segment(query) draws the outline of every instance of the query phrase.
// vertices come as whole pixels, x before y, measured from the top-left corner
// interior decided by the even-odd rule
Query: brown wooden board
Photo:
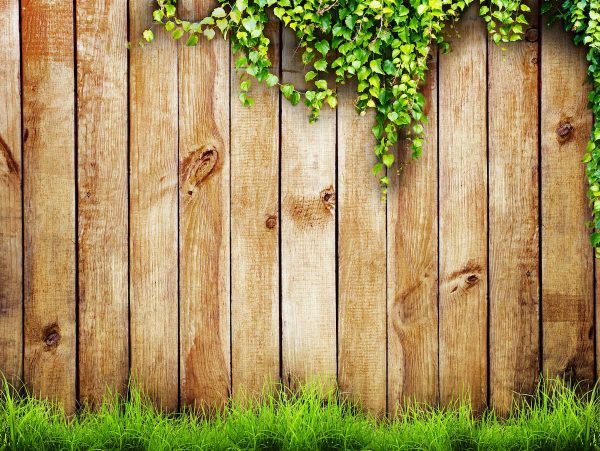
[[[282,285],[282,342],[283,374],[285,381],[291,384],[312,379],[317,375],[327,385],[336,379],[336,247],[335,242],[336,212],[336,159],[335,155],[336,139],[336,113],[325,106],[317,123],[312,125],[307,122],[308,110],[301,105],[293,106],[284,99],[282,103],[281,130],[281,177],[282,241],[281,245]],[[303,69],[293,32],[286,28],[283,34],[282,66],[284,83],[294,83],[297,89],[305,89]]]
[[[22,354],[23,350],[22,333],[23,318],[22,312],[22,220],[21,183],[22,179],[21,162],[21,116],[20,71],[19,8],[19,2],[12,0],[0,0],[0,29],[4,30],[0,37],[0,106],[0,182],[0,258],[0,272],[2,279],[0,283],[0,373],[12,384],[19,384],[22,378]]]
[[[21,4],[22,38],[23,115],[24,239],[25,250],[24,254],[25,350],[24,379],[30,390],[41,396],[62,401],[67,412],[75,410],[76,386],[76,299],[75,170],[75,76],[73,38],[73,2],[54,3],[41,0],[23,0]]]
[[[338,88],[338,166],[339,188],[338,195],[339,213],[338,264],[339,278],[338,377],[340,389],[352,395],[352,399],[356,400],[374,414],[384,414],[386,407],[386,202],[382,200],[377,178],[370,171],[376,160],[373,150],[375,141],[370,129],[374,126],[374,114],[363,117],[358,115],[355,108],[356,92],[355,84]]]
[[[250,94],[256,103],[250,108],[244,107],[239,99],[239,77],[241,73],[232,68],[231,73],[231,245],[232,349],[232,377],[233,395],[238,396],[260,394],[280,378],[279,279],[279,119],[279,93],[277,87],[272,88],[254,83]],[[280,28],[278,22],[269,22],[266,34],[271,41],[270,58],[273,64],[271,69],[274,74],[280,75]],[[239,55],[233,55],[232,67],[236,60]]]
[[[488,99],[494,113],[488,115],[489,131],[489,239],[490,265],[489,269],[490,295],[490,386],[491,402],[498,412],[507,413],[515,400],[515,394],[530,394],[536,389],[539,373],[539,229],[538,156],[539,149],[538,116],[538,88],[539,48],[537,27],[527,30],[526,41],[502,46],[494,44],[489,37],[489,63]],[[533,27],[536,27],[537,6],[532,4]],[[524,96],[523,91],[534,94]]]
[[[426,113],[429,121],[426,126],[423,153],[420,159],[413,160],[409,146],[400,145],[399,164],[400,173],[392,172],[388,198],[388,410],[393,413],[411,399],[434,404],[438,399],[438,259],[438,174],[437,95],[438,91],[437,70],[437,59],[430,61],[427,85],[422,88],[426,99]]]
[[[127,4],[125,0],[109,1],[96,1],[86,0],[77,2],[77,34],[78,200],[79,328],[79,365],[78,372],[80,396],[83,402],[95,404],[101,401],[106,389],[124,393],[127,387],[129,367],[128,340],[128,191],[127,43]]]
[[[486,94],[486,30],[476,8],[470,8],[457,25],[457,36],[452,33],[452,52],[440,56],[439,95],[440,120],[439,125],[439,221],[440,297],[439,301],[440,327],[440,399],[442,403],[469,395],[475,409],[480,409],[486,401],[487,385],[487,173]]]
[[[180,230],[181,400],[184,405],[199,403],[210,405],[223,405],[230,392],[230,203],[229,88],[229,44],[218,36],[211,42],[203,41],[197,48],[188,48],[181,41],[179,49],[180,102],[179,113],[180,135],[179,169],[180,187]],[[185,0],[180,3],[180,14],[186,18],[203,17],[210,12],[215,3],[204,0]]]
[[[593,279],[593,259],[586,222],[591,217],[586,196],[587,185],[584,166],[581,162],[591,130],[592,116],[588,108],[586,77],[587,65],[584,48],[574,48],[570,36],[558,25],[550,29],[544,28],[542,34],[541,153],[542,269],[543,373],[551,377],[560,376],[570,380],[591,382],[594,376]]]
[[[152,24],[152,4],[144,0],[129,0],[130,39],[134,42],[130,53],[130,298],[131,373],[136,383],[163,409],[175,409],[178,405],[178,151],[178,86],[175,72],[177,67],[177,44],[165,33],[157,33],[157,40],[143,48],[139,48],[136,44],[144,29]]]

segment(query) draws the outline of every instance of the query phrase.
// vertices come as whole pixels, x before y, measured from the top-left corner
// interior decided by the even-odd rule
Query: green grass
[[[581,395],[564,385],[555,383],[552,389],[547,385],[541,387],[536,395],[519,407],[507,418],[500,420],[490,411],[475,419],[467,402],[446,410],[411,407],[394,420],[378,420],[369,417],[347,403],[342,402],[333,394],[323,397],[316,390],[304,389],[298,395],[284,394],[268,397],[261,403],[250,406],[232,402],[222,413],[207,419],[189,412],[167,415],[156,412],[137,390],[132,390],[127,400],[112,397],[95,413],[83,412],[68,420],[58,408],[32,398],[13,396],[7,386],[0,400],[0,449],[29,449],[44,450],[67,449],[121,449],[136,450],[197,449],[218,450],[241,449],[286,450],[328,450],[351,449],[387,450],[400,449],[464,450],[477,449],[510,450],[553,450],[600,449],[600,403],[594,391]]]

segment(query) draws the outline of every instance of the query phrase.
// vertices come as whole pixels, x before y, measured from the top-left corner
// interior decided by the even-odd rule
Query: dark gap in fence
[[[435,100],[437,104],[436,111],[436,168],[437,172],[436,176],[437,182],[436,187],[437,191],[436,196],[436,205],[437,211],[436,215],[437,229],[437,287],[436,294],[437,316],[437,400],[439,404],[441,398],[440,357],[440,339],[441,335],[440,320],[440,279],[441,275],[440,256],[440,172],[440,114],[441,110],[440,105],[440,57],[441,53],[439,48],[437,48],[436,61],[436,87]]]
[[[485,35],[486,43],[486,103],[485,107],[486,115],[486,191],[486,277],[487,284],[486,291],[486,300],[487,304],[486,315],[486,391],[486,402],[487,406],[491,405],[492,398],[491,381],[491,310],[492,304],[491,293],[490,260],[490,163],[490,101],[490,40],[487,34]]]
[[[229,161],[229,174],[228,178],[229,194],[228,193],[229,200],[228,211],[229,219],[228,223],[229,229],[229,278],[229,362],[229,395],[233,396],[233,333],[232,306],[233,302],[232,295],[232,219],[231,211],[232,199],[232,179],[231,175],[232,171],[232,142],[231,138],[232,124],[232,110],[231,106],[232,98],[232,90],[231,88],[233,80],[232,65],[232,49],[231,42],[227,40],[229,61],[228,62],[228,113],[229,153],[228,157]]]
[[[335,230],[334,234],[335,250],[335,329],[336,348],[335,352],[336,358],[336,380],[339,384],[339,370],[340,366],[339,362],[340,356],[340,351],[339,326],[340,320],[339,316],[340,312],[339,303],[339,246],[340,242],[339,237],[339,198],[340,200],[338,183],[339,177],[338,170],[339,172],[339,153],[338,149],[339,143],[338,131],[339,127],[339,108],[335,108],[335,122],[336,126],[335,139],[335,161],[334,190],[336,202],[335,203]]]
[[[543,268],[542,223],[542,213],[543,209],[542,200],[542,137],[542,86],[543,82],[542,77],[542,44],[544,36],[544,29],[538,27],[540,30],[538,42],[538,64],[537,68],[538,74],[538,137],[538,172],[537,170],[538,190],[538,365],[539,373],[543,375]],[[538,24],[541,24],[541,11],[538,11]]]
[[[25,225],[24,176],[24,160],[25,132],[24,125],[23,102],[24,83],[23,82],[23,43],[22,20],[22,0],[18,0],[19,14],[19,70],[20,68],[19,79],[20,109],[20,135],[21,151],[21,178],[20,182],[21,196],[21,269],[21,347],[21,367],[19,376],[23,382],[20,388],[20,392],[24,394],[25,366]]]
[[[74,100],[74,158],[75,200],[75,228],[74,232],[75,254],[74,270],[75,282],[75,373],[75,399],[76,405],[81,402],[80,395],[79,364],[79,328],[80,319],[79,312],[79,305],[80,301],[79,290],[80,285],[79,262],[79,162],[79,143],[78,126],[79,122],[78,107],[78,87],[77,22],[77,0],[72,0],[72,22],[73,44],[74,80],[73,92]]]
[[[127,96],[126,108],[127,120],[127,155],[126,159],[127,171],[126,183],[127,203],[127,237],[128,239],[127,246],[127,321],[128,329],[127,334],[128,344],[127,348],[128,358],[128,379],[131,380],[131,364],[132,360],[131,343],[131,243],[131,154],[131,104],[130,100],[131,96],[131,54],[128,50],[127,55],[127,78],[126,82]],[[127,10],[126,15],[127,42],[131,42],[130,19],[130,0],[127,0],[126,5]],[[127,387],[126,397],[129,397],[130,383]]]
[[[282,198],[281,194],[282,190],[281,176],[282,172],[282,103],[283,101],[281,92],[279,92],[278,113],[278,181],[278,221],[279,225],[278,232],[278,317],[279,324],[278,325],[279,332],[278,336],[279,340],[278,344],[279,348],[279,382],[283,385],[283,324],[282,305],[283,301],[282,284],[282,229],[283,225],[282,214]],[[279,79],[283,80],[283,28],[280,24],[278,31],[279,35],[279,47],[277,50],[279,54]]]
[[[179,47],[182,44],[178,41],[177,46],[176,60],[177,76],[177,110],[178,114],[177,125],[177,302],[178,306],[177,311],[177,401],[178,409],[181,410],[182,401],[181,400],[181,282],[181,220],[180,197],[180,185],[181,181],[180,172],[180,157],[181,153],[180,146],[180,96],[181,74],[179,63]],[[231,262],[231,258],[228,260]]]

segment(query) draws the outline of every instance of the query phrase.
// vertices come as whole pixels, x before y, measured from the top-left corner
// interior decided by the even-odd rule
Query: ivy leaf
[[[252,32],[257,29],[256,28],[256,24],[257,26],[255,19],[252,17],[247,17],[249,18],[245,18],[242,20],[242,24],[244,27],[248,32]]]
[[[218,7],[214,9],[211,15],[216,18],[222,18],[226,17],[226,13],[224,9],[222,7]]]
[[[212,40],[214,38],[215,34],[215,33],[214,29],[210,28],[208,28],[204,30],[203,33],[208,40]]]
[[[272,87],[276,85],[279,81],[279,79],[276,75],[272,74],[269,74],[265,81],[268,87]]]
[[[183,36],[184,32],[181,28],[176,28],[172,33],[172,37],[174,40],[178,40],[179,39]]]
[[[194,34],[191,34],[186,43],[187,46],[196,46],[198,43],[198,35]]]
[[[327,68],[327,63],[325,59],[323,59],[316,61],[314,64],[314,68],[319,71],[325,71]]]
[[[328,41],[322,40],[318,42],[315,45],[316,50],[320,52],[323,56],[326,56],[330,48]]]
[[[308,81],[306,82],[313,80],[317,75],[318,74],[314,71],[310,71],[305,74],[305,81]]]
[[[369,64],[370,67],[373,72],[380,74],[384,74],[384,73],[381,67],[381,60],[379,59],[375,59],[377,60],[371,60]]]
[[[147,42],[152,42],[154,38],[154,35],[152,31],[153,30],[147,29],[143,31],[143,39]]]
[[[316,87],[322,90],[326,90],[327,88],[327,81],[322,79],[317,81],[316,80],[315,85]]]
[[[382,161],[384,165],[388,168],[391,168],[394,162],[395,157],[394,156],[393,154],[389,153],[388,154],[384,154],[382,157]]]

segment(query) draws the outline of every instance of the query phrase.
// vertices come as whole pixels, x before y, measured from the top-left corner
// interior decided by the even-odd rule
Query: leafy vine
[[[449,46],[443,35],[444,28],[456,21],[473,0],[302,0],[219,0],[219,5],[206,17],[198,21],[184,20],[177,15],[176,0],[158,0],[153,15],[154,25],[163,28],[176,40],[185,39],[188,46],[198,45],[200,36],[212,40],[218,33],[231,40],[234,52],[240,55],[235,64],[240,74],[240,101],[249,107],[254,103],[249,94],[253,79],[270,87],[278,87],[285,98],[295,105],[303,101],[309,109],[309,121],[316,121],[325,102],[333,109],[337,104],[336,90],[330,85],[333,72],[336,86],[356,78],[356,109],[361,116],[369,109],[375,110],[375,123],[372,130],[376,140],[374,151],[377,157],[373,172],[378,178],[384,194],[390,182],[385,170],[394,167],[394,149],[401,131],[411,145],[413,157],[418,158],[422,153],[426,117],[424,113],[424,97],[420,90],[424,83],[430,57],[436,46],[446,52]],[[589,75],[593,82],[590,103],[596,119],[584,159],[589,185],[588,195],[593,210],[591,242],[600,257],[600,0],[567,0],[560,4],[548,1],[543,5],[543,11],[550,14],[551,20],[562,20],[567,30],[574,32],[575,42],[588,47]],[[302,91],[288,83],[281,83],[277,75],[271,71],[272,64],[268,56],[270,41],[264,32],[271,13],[295,33],[306,73],[307,89]],[[523,0],[481,0],[479,12],[494,43],[505,43],[521,40],[528,22],[526,15],[531,10]],[[142,44],[154,40],[154,34],[151,28],[144,31]]]

